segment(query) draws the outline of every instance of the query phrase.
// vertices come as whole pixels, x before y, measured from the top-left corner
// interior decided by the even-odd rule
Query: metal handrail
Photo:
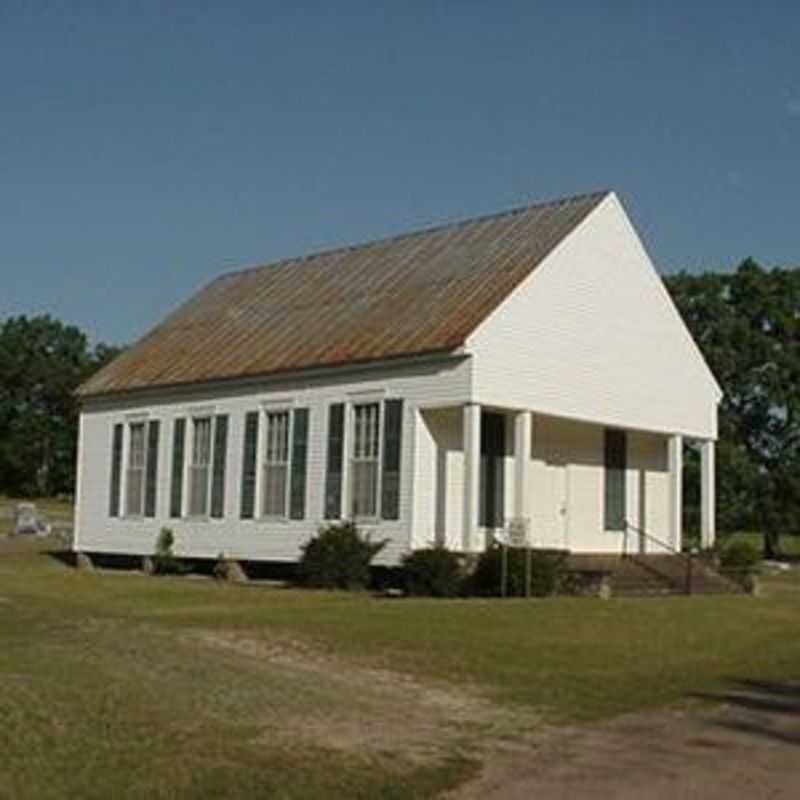
[[[629,530],[634,532],[665,549],[670,553],[683,559],[686,565],[685,591],[687,595],[692,594],[693,559],[691,554],[688,555],[677,549],[672,545],[654,536],[643,529],[634,525],[626,519],[624,521],[625,528],[623,546],[623,557],[633,557],[639,554],[628,554],[628,534]]]

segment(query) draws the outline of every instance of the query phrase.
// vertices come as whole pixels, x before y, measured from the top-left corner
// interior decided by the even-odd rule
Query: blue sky
[[[728,268],[750,254],[769,266],[800,264],[800,4],[793,2],[487,2],[221,2],[0,0],[0,316],[48,312],[110,343],[131,342],[198,287],[225,270],[575,193],[610,187],[620,193],[660,270]]]

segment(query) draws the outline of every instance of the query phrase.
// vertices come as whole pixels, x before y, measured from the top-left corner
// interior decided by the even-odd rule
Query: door
[[[549,546],[560,548],[569,548],[569,475],[568,466],[565,460],[556,454],[552,459],[548,459],[547,466],[549,481],[549,507],[551,518],[551,533]]]
[[[543,547],[569,548],[569,469],[566,458],[557,452],[551,451],[545,456],[544,471],[544,483],[540,507],[541,532],[540,530],[537,543]]]

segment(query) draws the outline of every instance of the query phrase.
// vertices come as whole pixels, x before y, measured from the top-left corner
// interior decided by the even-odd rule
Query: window
[[[129,429],[129,439],[128,462],[126,477],[126,516],[142,516],[144,512],[145,480],[145,472],[147,445],[145,433],[146,429],[144,421],[130,424]]]
[[[344,402],[329,405],[325,486],[323,511],[325,519],[339,519],[343,516],[380,518],[384,520],[399,520],[401,501],[401,472],[403,433],[404,400],[398,398],[377,402],[355,404],[347,414]],[[345,471],[347,475],[348,493],[343,491]],[[345,427],[348,443],[345,448]]]
[[[194,419],[192,452],[190,474],[189,516],[206,516],[208,512],[210,473],[212,442],[212,417],[203,417]]]
[[[286,411],[266,412],[265,447],[263,474],[263,492],[262,515],[267,516],[287,517],[289,482],[289,469],[290,413]]]
[[[368,403],[353,406],[353,438],[351,482],[351,510],[353,518],[377,516],[378,510],[379,459],[380,451],[380,403]]]

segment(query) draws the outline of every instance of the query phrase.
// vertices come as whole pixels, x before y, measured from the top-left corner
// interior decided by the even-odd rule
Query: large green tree
[[[752,528],[764,531],[766,554],[779,555],[779,534],[800,532],[800,270],[764,269],[748,258],[733,273],[692,275],[684,273],[666,279],[666,284],[725,393],[720,407],[718,457],[718,490],[719,526],[721,530]],[[687,481],[688,500],[698,501],[692,489],[698,482]],[[689,473],[697,469],[696,460],[688,459]]]
[[[78,407],[74,392],[78,385],[119,351],[103,344],[90,348],[86,336],[77,327],[65,325],[49,316],[19,316],[6,319],[0,326],[0,491],[11,494],[44,495],[73,491]]]

